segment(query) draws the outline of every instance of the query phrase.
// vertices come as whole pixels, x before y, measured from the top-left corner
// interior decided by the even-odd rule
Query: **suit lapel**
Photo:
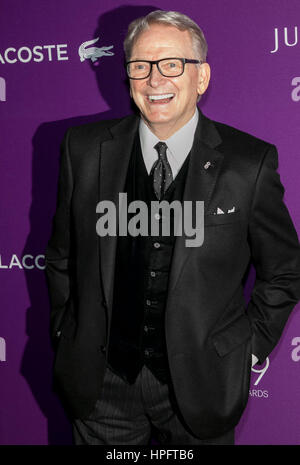
[[[219,175],[223,160],[223,154],[215,149],[222,141],[220,136],[213,122],[205,116],[199,110],[199,121],[195,133],[194,141],[190,156],[190,160],[185,185],[183,196],[183,201],[200,201],[204,201],[204,214],[207,213],[212,195]],[[186,247],[185,242],[189,237],[185,235],[183,229],[183,235],[175,237],[174,251],[171,265],[169,281],[169,292],[173,290],[175,286],[183,266],[192,248]],[[206,162],[210,162],[209,167]]]
[[[124,119],[117,125],[110,129],[112,138],[101,143],[100,154],[99,193],[99,201],[106,200],[111,201],[116,206],[117,214],[117,231],[118,229],[118,207],[119,193],[124,191],[128,166],[136,133],[138,126],[139,118],[134,115]],[[104,293],[109,311],[112,307],[115,254],[116,252],[117,236],[99,236],[100,250],[100,266]]]

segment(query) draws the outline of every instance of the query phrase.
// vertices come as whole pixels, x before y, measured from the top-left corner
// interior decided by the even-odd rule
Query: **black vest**
[[[170,235],[164,237],[159,229],[159,236],[151,236],[150,223],[151,201],[157,201],[152,184],[152,176],[147,173],[142,154],[138,133],[137,134],[129,165],[124,192],[126,192],[128,205],[134,200],[141,200],[147,204],[149,215],[148,219],[149,231],[149,236],[118,236],[116,255],[112,317],[107,360],[110,368],[130,384],[134,382],[144,363],[162,383],[168,382],[170,378],[165,338],[164,322],[169,273],[175,239],[173,227],[170,228]],[[182,200],[184,186],[190,155],[188,155],[179,172],[162,199],[171,202],[175,200]],[[137,213],[128,214],[128,221]],[[154,219],[161,224],[161,219]]]

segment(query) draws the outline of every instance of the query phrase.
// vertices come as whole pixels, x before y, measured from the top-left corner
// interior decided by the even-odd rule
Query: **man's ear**
[[[197,91],[199,95],[203,95],[207,89],[209,84],[211,74],[211,70],[209,64],[205,62],[200,65],[199,70],[199,75],[198,82]]]

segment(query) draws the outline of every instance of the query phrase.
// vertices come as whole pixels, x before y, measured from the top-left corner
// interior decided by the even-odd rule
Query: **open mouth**
[[[174,98],[175,94],[173,93],[165,93],[167,94],[151,95],[147,95],[147,100],[152,104],[164,104],[168,103]]]

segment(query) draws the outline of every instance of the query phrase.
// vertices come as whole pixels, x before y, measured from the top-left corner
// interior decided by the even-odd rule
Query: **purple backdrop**
[[[69,444],[71,440],[70,426],[58,399],[51,391],[51,376],[53,356],[48,335],[49,306],[45,282],[43,253],[50,235],[51,222],[55,207],[60,142],[67,127],[85,122],[122,116],[132,111],[123,69],[122,41],[128,24],[131,20],[154,9],[176,10],[189,15],[203,28],[209,47],[208,60],[212,69],[212,79],[209,90],[199,105],[207,116],[251,133],[277,145],[279,152],[279,171],[286,190],[285,200],[298,232],[300,228],[299,187],[300,70],[299,65],[300,39],[300,5],[299,0],[251,0],[188,0],[133,1],[109,0],[54,0],[50,2],[35,0],[2,0],[0,20],[0,65],[1,171],[0,194],[1,216],[0,241],[0,303],[0,444]],[[237,429],[236,444],[300,444],[300,373],[300,318],[296,308],[289,320],[280,342],[260,371],[252,373],[249,403]],[[81,61],[78,51],[81,44],[98,37],[97,47],[113,45],[114,55],[100,57],[96,67],[83,49]],[[249,296],[254,277],[253,269],[247,287]]]

